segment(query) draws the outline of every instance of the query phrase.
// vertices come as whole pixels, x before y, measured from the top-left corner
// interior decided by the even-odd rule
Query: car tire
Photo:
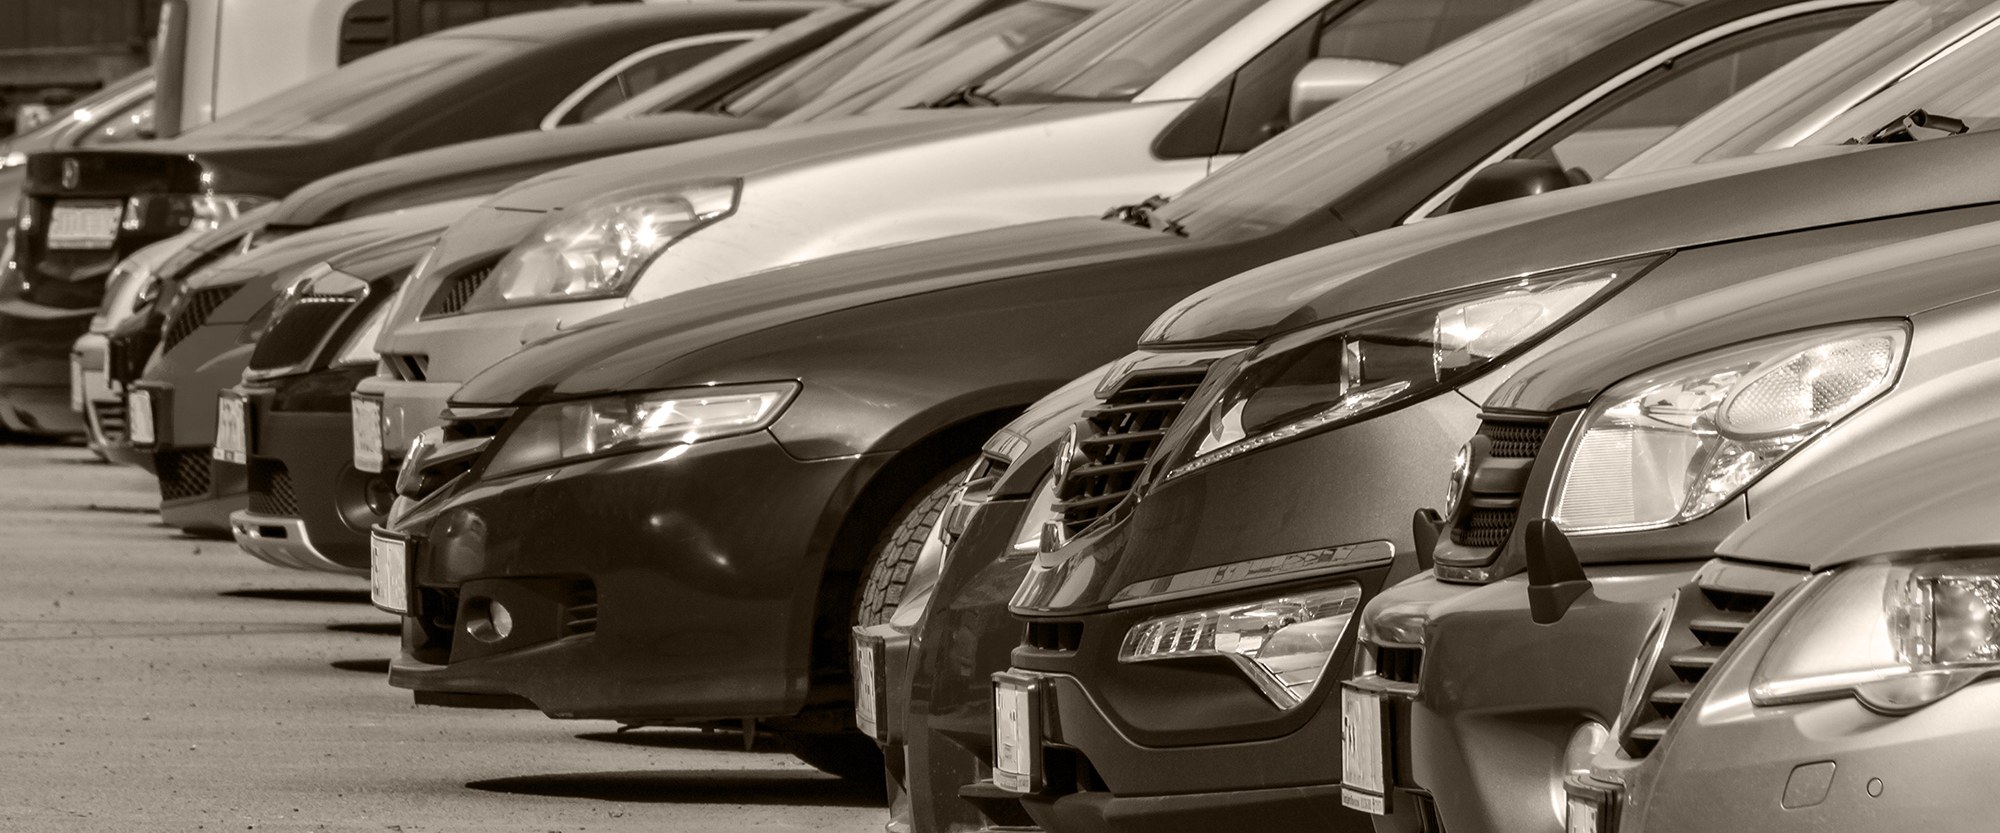
[[[948,468],[928,482],[896,515],[897,523],[879,539],[870,558],[870,564],[856,604],[854,625],[868,626],[888,622],[899,606],[930,531],[941,518],[965,480],[973,461],[969,458],[960,464]]]
[[[791,754],[817,770],[859,785],[882,786],[887,783],[882,752],[873,739],[853,730],[839,732],[779,733],[779,740]]]

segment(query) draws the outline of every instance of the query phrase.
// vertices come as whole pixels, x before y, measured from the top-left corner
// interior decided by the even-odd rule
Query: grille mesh
[[[258,459],[252,459],[248,472],[248,504],[250,511],[256,514],[275,517],[300,517],[302,513],[287,467],[281,461]]]
[[[357,304],[357,299],[349,296],[320,296],[309,295],[301,297],[274,320],[253,351],[249,364],[251,370],[268,371],[295,368],[312,360],[315,352],[341,324]]]
[[[459,274],[448,280],[433,299],[427,312],[432,315],[451,315],[462,311],[478,290],[494,272],[494,265],[489,265]]]
[[[1517,492],[1502,494],[1482,492],[1466,498],[1468,505],[1455,521],[1450,533],[1451,542],[1462,546],[1488,548],[1501,546],[1516,525],[1521,495]],[[1519,467],[1524,461],[1531,464],[1547,436],[1549,427],[1546,422],[1489,420],[1483,421],[1476,435],[1487,438],[1489,460],[1506,461],[1509,467]]]
[[[214,311],[235,294],[240,287],[231,286],[207,289],[193,293],[179,306],[164,328],[164,348],[169,351],[205,324]]]
[[[1121,502],[1135,488],[1139,475],[1207,373],[1208,362],[1197,365],[1136,372],[1099,407],[1087,412],[1078,429],[1078,460],[1072,461],[1068,475],[1058,488],[1057,499],[1067,534],[1077,535]]]
[[[208,447],[159,452],[154,456],[162,499],[171,501],[190,499],[205,496],[210,492],[212,483],[211,463],[212,449]]]

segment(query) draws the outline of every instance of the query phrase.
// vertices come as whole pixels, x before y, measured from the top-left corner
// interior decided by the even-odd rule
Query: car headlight
[[[1752,676],[1752,698],[1759,705],[1775,705],[1852,695],[1871,708],[1889,714],[1909,713],[1985,677],[2000,675],[2000,557],[1988,550],[1973,554],[1951,552],[1856,563],[1813,578],[1800,592],[1806,594],[1784,623]]]
[[[1568,533],[1601,533],[1673,526],[1699,517],[1728,502],[1796,450],[1892,387],[1902,367],[1908,336],[1902,322],[1869,322],[1768,338],[1669,364],[1614,386],[1596,399],[1583,418],[1583,428],[1561,477],[1553,520]]]
[[[0,157],[0,170],[22,166],[27,164],[28,158],[26,153],[19,151],[11,151]]]
[[[1351,582],[1333,588],[1164,617],[1140,623],[1129,630],[1118,655],[1121,662],[1139,662],[1221,656],[1234,662],[1282,709],[1301,704],[1324,675],[1359,604],[1361,589]]]
[[[487,469],[497,475],[602,455],[668,445],[670,453],[683,453],[692,443],[759,431],[773,424],[800,388],[797,383],[712,388],[614,396],[535,407],[502,441]]]
[[[1664,257],[1651,256],[1494,283],[1418,299],[1272,339],[1247,353],[1202,418],[1201,432],[1176,455],[1166,477],[1171,478],[1279,441],[1333,426],[1458,385],[1561,325]]]
[[[556,214],[500,260],[489,277],[463,308],[467,312],[524,304],[621,296],[647,264],[678,240],[733,213],[738,202],[739,184],[732,181],[675,187],[671,190],[584,205]]]

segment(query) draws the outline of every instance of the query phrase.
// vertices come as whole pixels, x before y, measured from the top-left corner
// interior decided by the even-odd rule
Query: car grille
[[[1135,487],[1140,474],[1205,377],[1210,361],[1195,365],[1137,371],[1100,406],[1086,412],[1077,427],[1079,459],[1074,462],[1056,494],[1066,533],[1075,536],[1118,505]]]
[[[1506,541],[1516,523],[1521,497],[1519,490],[1502,493],[1483,492],[1465,497],[1468,502],[1455,521],[1451,530],[1451,542],[1462,546],[1487,548],[1498,547]],[[1482,422],[1476,436],[1488,439],[1488,460],[1524,471],[1531,466],[1549,430],[1547,421],[1489,419]],[[1525,486],[1525,476],[1516,481]]]
[[[343,295],[306,295],[300,297],[275,319],[255,347],[249,362],[251,371],[272,371],[298,368],[312,360],[316,352],[355,307],[360,299]]]
[[[275,460],[252,459],[248,471],[248,508],[254,514],[275,517],[300,517],[302,513],[288,469],[283,463]]]
[[[1702,576],[1680,591],[1659,624],[1658,650],[1640,676],[1644,690],[1627,705],[1628,713],[1621,716],[1622,733],[1619,740],[1626,753],[1635,758],[1644,757],[1660,742],[1708,672],[1717,665],[1737,639],[1778,594],[1797,584],[1804,574],[1780,570],[1738,568],[1725,575],[1727,580]]]
[[[163,345],[165,350],[170,350],[205,324],[214,311],[235,294],[240,287],[231,286],[201,290],[190,295],[179,305],[164,327]]]
[[[162,499],[172,501],[202,497],[210,492],[212,481],[211,467],[212,449],[208,447],[160,452],[155,455],[156,470]]]
[[[491,276],[497,263],[489,263],[480,267],[462,272],[447,280],[432,299],[426,312],[426,316],[438,316],[451,315],[462,311],[476,293]]]
[[[101,440],[108,443],[122,443],[126,441],[128,429],[128,408],[123,400],[90,403],[90,407],[94,410],[98,430]]]

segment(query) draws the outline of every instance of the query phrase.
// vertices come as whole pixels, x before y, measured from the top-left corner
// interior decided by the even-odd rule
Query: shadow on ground
[[[348,604],[370,604],[369,590],[301,589],[245,589],[220,592],[222,597],[267,600]]]
[[[401,636],[401,624],[394,622],[384,622],[382,623],[341,623],[326,626],[326,630],[339,633],[348,633],[368,635],[393,636]]]
[[[743,751],[743,734],[737,731],[723,731],[705,732],[688,729],[661,729],[620,732],[595,732],[575,735],[578,740],[648,748]],[[784,748],[771,734],[759,734],[751,751],[759,752],[784,752]]]
[[[776,805],[806,805],[836,807],[881,807],[886,803],[880,787],[851,783],[815,773],[795,770],[749,770],[722,772],[694,772],[663,770],[555,774],[501,778],[470,782],[465,787],[486,792],[637,803]]]
[[[362,659],[340,660],[329,663],[331,667],[339,670],[384,675],[388,673],[391,661],[385,657],[380,659]]]

